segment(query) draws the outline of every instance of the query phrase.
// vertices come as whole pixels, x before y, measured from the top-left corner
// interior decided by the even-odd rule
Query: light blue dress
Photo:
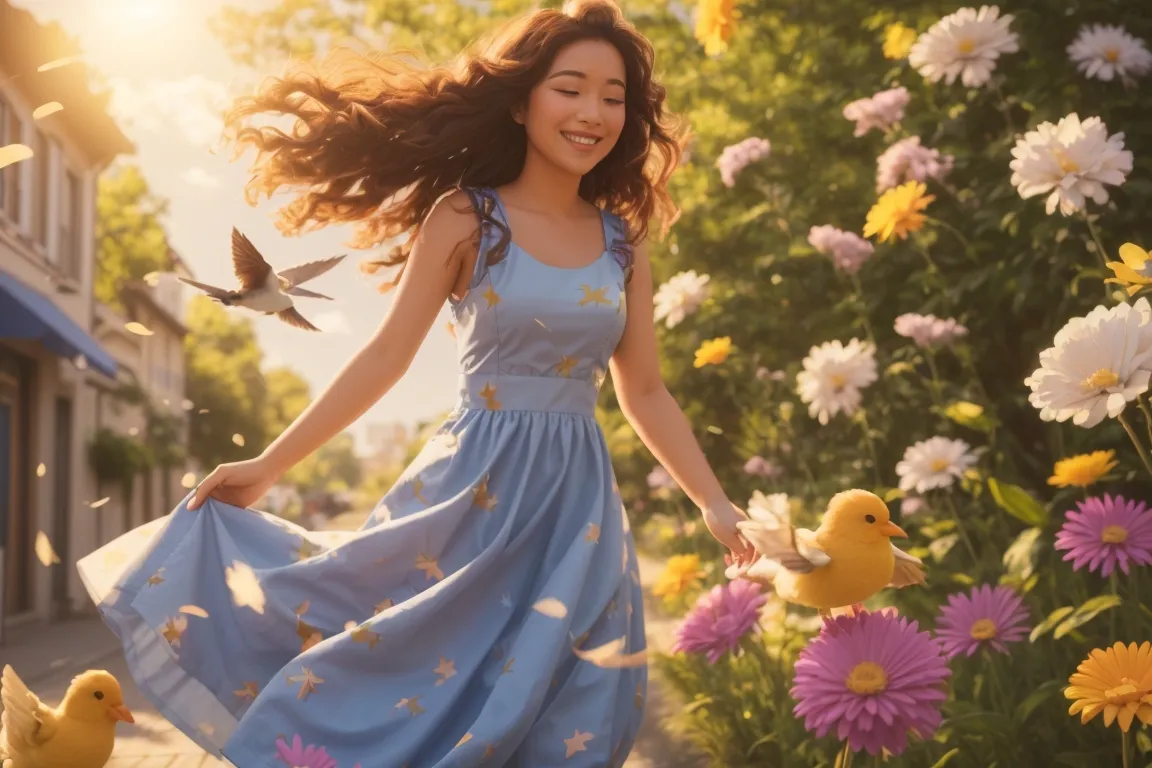
[[[205,749],[243,768],[283,768],[286,762],[311,768],[596,767],[623,765],[642,719],[647,681],[641,593],[632,538],[594,408],[609,359],[622,336],[631,254],[620,218],[602,212],[606,249],[593,264],[573,270],[547,266],[513,243],[500,197],[491,189],[467,189],[483,223],[480,255],[466,297],[452,306],[460,364],[458,404],[358,532],[310,532],[271,515],[209,500],[196,512],[184,507],[116,539],[77,563],[85,585],[123,645],[134,680],[162,714]]]

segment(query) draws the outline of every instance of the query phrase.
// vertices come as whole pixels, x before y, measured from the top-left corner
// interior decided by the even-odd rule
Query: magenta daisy
[[[1002,653],[1008,653],[1007,644],[1021,641],[1027,634],[1029,614],[1020,596],[1010,587],[985,585],[974,587],[968,594],[958,593],[952,594],[941,608],[936,630],[936,636],[949,660],[962,653],[971,656],[979,649],[989,646]]]
[[[865,750],[877,756],[885,749],[897,756],[906,749],[909,731],[921,738],[929,738],[941,724],[940,704],[946,699],[945,681],[951,674],[938,643],[915,623],[891,613],[861,613],[855,616],[840,616],[827,620],[822,631],[802,651],[795,665],[794,683],[790,693],[797,702],[793,714],[804,719],[806,728],[820,738],[832,731],[854,751]]]
[[[709,663],[713,664],[726,652],[734,651],[742,637],[750,631],[759,630],[758,615],[767,598],[761,591],[760,584],[743,579],[736,579],[725,584],[714,586],[711,591],[701,596],[677,630],[672,652],[706,653]]]
[[[337,768],[337,761],[328,755],[325,748],[311,745],[303,746],[301,735],[295,734],[290,747],[282,737],[277,739],[276,744],[277,757],[286,764],[295,768]]]
[[[1128,575],[1130,562],[1142,565],[1152,564],[1152,515],[1144,502],[1130,501],[1121,496],[1112,497],[1106,494],[1101,497],[1093,497],[1078,503],[1079,511],[1068,511],[1063,525],[1056,537],[1055,549],[1067,551],[1063,559],[1072,561],[1074,570],[1078,570],[1087,565],[1088,569],[1105,577],[1111,576],[1117,566]]]

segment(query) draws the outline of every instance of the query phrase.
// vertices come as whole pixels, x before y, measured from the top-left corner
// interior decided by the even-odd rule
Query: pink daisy
[[[1003,654],[1008,652],[1006,644],[1020,641],[1027,635],[1029,614],[1018,594],[1009,587],[985,585],[973,588],[968,594],[952,594],[941,608],[936,630],[936,635],[949,659],[963,653],[970,657],[980,648],[990,646]]]
[[[1093,497],[1078,503],[1079,511],[1068,511],[1063,525],[1056,537],[1055,546],[1056,550],[1066,550],[1063,560],[1071,560],[1075,571],[1086,565],[1091,572],[1098,572],[1105,577],[1110,576],[1118,565],[1123,574],[1128,574],[1130,561],[1144,566],[1152,563],[1152,515],[1144,502],[1130,501],[1121,496],[1112,497],[1106,494],[1102,497]]]
[[[676,631],[676,638],[671,652],[706,653],[709,663],[713,664],[726,652],[734,652],[741,638],[750,631],[758,630],[758,612],[767,600],[759,584],[743,579],[736,579],[725,584],[714,586],[711,591],[701,596],[691,611]]]
[[[802,651],[796,663],[794,683],[790,693],[797,702],[793,714],[804,719],[806,728],[820,738],[833,731],[855,751],[864,750],[875,756],[886,750],[897,756],[907,748],[907,734],[912,731],[921,738],[929,738],[941,724],[940,705],[946,699],[945,681],[951,674],[939,644],[925,631],[919,631],[917,623],[890,613],[862,613],[852,616],[840,616],[827,620],[822,631]]]
[[[293,738],[291,748],[282,737],[277,739],[276,743],[277,757],[288,765],[294,768],[337,768],[337,761],[329,756],[324,747],[317,747],[312,745],[304,746],[300,735],[296,734]]]

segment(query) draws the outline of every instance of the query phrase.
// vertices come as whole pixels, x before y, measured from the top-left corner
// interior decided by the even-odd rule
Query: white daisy
[[[698,275],[693,269],[675,275],[659,287],[654,297],[654,316],[657,321],[664,319],[667,328],[671,328],[683,321],[686,316],[696,311],[710,295],[709,282],[711,277],[706,274]]]
[[[1013,159],[1009,164],[1013,172],[1011,181],[1023,199],[1050,192],[1046,206],[1047,213],[1052,214],[1058,206],[1063,215],[1068,216],[1085,208],[1088,197],[1098,204],[1107,203],[1109,198],[1105,185],[1120,186],[1133,167],[1133,154],[1124,149],[1124,133],[1118,133],[1108,136],[1106,127],[1099,117],[1091,117],[1083,121],[1073,112],[1054,125],[1046,121],[1020,138],[1012,151]]]
[[[1098,306],[1083,318],[1073,318],[1055,335],[1054,346],[1039,353],[1041,366],[1024,382],[1033,390],[1028,400],[1038,409],[1043,420],[1063,422],[1069,419],[1078,426],[1093,427],[1107,417],[1114,418],[1123,411],[1127,403],[1148,390],[1152,363],[1152,311],[1147,298],[1141,298],[1132,305],[1120,304],[1113,307]]]
[[[1012,53],[1018,51],[1018,36],[1008,29],[1014,17],[1008,14],[1001,17],[997,6],[982,6],[979,11],[972,8],[963,8],[939,21],[917,39],[909,54],[909,63],[932,83],[944,79],[950,86],[959,76],[965,86],[978,87],[987,83],[1001,54]]]
[[[970,446],[964,441],[937,436],[916,443],[906,449],[903,459],[895,466],[899,479],[899,488],[905,491],[914,491],[920,495],[931,489],[951,487],[976,461],[976,456],[969,451]]]
[[[812,347],[808,356],[803,360],[803,369],[797,376],[799,394],[802,400],[809,404],[809,414],[818,419],[821,424],[827,424],[832,416],[840,412],[851,415],[859,408],[861,400],[861,390],[877,380],[874,346],[853,339],[845,346],[838,340]]]
[[[1152,53],[1147,48],[1143,40],[1132,36],[1122,27],[1111,25],[1086,25],[1081,28],[1075,41],[1067,47],[1067,51],[1071,59],[1088,78],[1095,78],[1105,81],[1112,81],[1117,74],[1123,82],[1129,83],[1136,77],[1147,74],[1152,68]]]

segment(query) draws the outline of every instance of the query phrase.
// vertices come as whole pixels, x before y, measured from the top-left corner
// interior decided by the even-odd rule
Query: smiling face
[[[584,40],[570,44],[560,50],[543,80],[533,88],[526,105],[513,113],[514,119],[525,126],[530,152],[534,151],[559,168],[582,177],[610,152],[617,142],[625,122],[625,67],[623,57],[614,46],[604,40]]]

